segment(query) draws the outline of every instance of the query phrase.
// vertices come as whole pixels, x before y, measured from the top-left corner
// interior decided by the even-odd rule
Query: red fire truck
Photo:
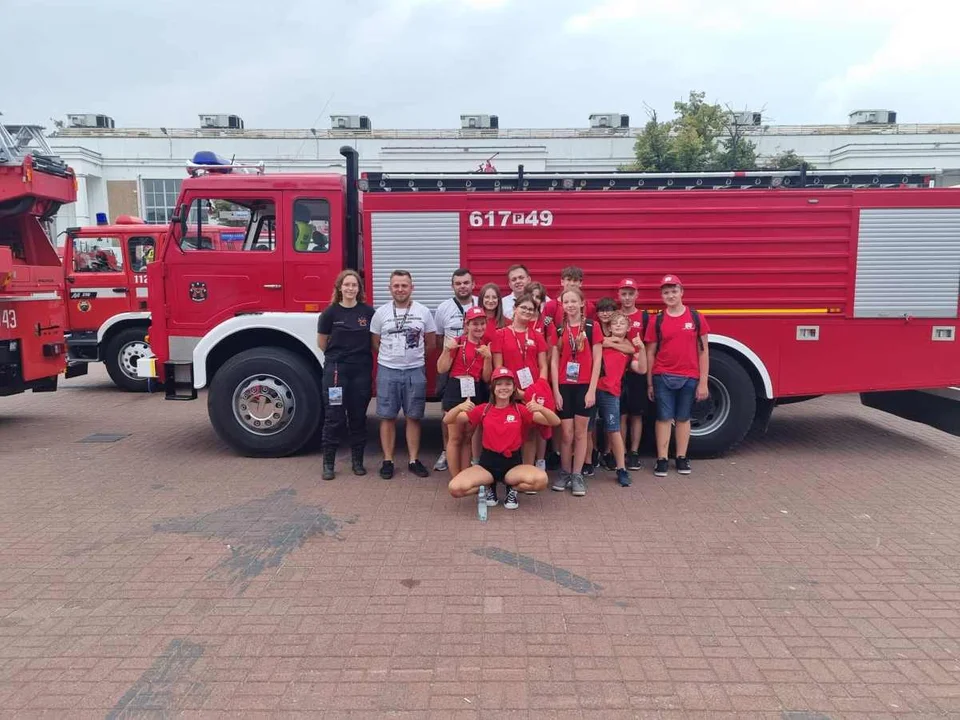
[[[60,261],[50,236],[50,221],[62,205],[76,201],[77,188],[74,173],[61,159],[53,155],[38,126],[0,126],[0,397],[27,391],[47,392],[56,390],[59,374],[65,369],[64,308],[61,292],[62,276]]]
[[[238,452],[253,456],[281,456],[300,450],[313,436],[322,419],[319,385],[321,355],[316,346],[316,316],[329,300],[332,281],[343,266],[362,272],[375,305],[387,301],[388,274],[397,267],[413,272],[415,298],[432,308],[449,295],[452,269],[469,266],[478,282],[504,282],[508,265],[522,261],[549,288],[557,285],[563,265],[583,266],[588,296],[614,295],[618,279],[628,274],[641,284],[640,306],[655,311],[659,304],[658,278],[676,272],[686,282],[686,301],[710,317],[710,400],[694,420],[691,454],[716,455],[735,447],[752,428],[765,429],[774,405],[828,393],[903,391],[960,385],[960,346],[956,340],[960,275],[960,189],[934,188],[928,174],[913,172],[780,171],[696,174],[491,173],[452,175],[357,173],[357,152],[344,146],[347,175],[243,174],[224,168],[185,181],[158,262],[148,268],[155,366],[170,398],[196,398],[198,389],[208,388],[208,414],[219,436]],[[181,239],[202,230],[189,220],[195,208],[215,200],[250,213],[242,252],[200,254],[183,251]],[[295,247],[303,219],[328,232],[308,248]],[[274,237],[265,253],[253,253],[267,231]]]
[[[86,374],[87,363],[102,361],[114,383],[123,390],[146,391],[148,380],[137,375],[138,359],[153,356],[145,338],[150,321],[147,303],[147,264],[153,260],[162,233],[166,231],[166,226],[145,223],[138,217],[120,215],[113,224],[104,223],[92,226],[68,228],[62,252],[67,306],[67,327],[66,338],[70,376]],[[180,245],[186,250],[223,252],[240,247],[246,229],[206,224],[202,238],[185,237]]]

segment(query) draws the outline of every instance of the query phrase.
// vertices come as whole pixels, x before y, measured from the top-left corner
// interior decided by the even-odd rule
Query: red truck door
[[[68,298],[68,327],[72,330],[96,330],[110,317],[130,310],[132,277],[128,270],[128,265],[124,251],[125,239],[121,233],[110,232],[102,234],[87,234],[68,237],[64,256],[66,287]]]
[[[174,224],[164,257],[165,269],[164,289],[168,315],[167,328],[171,336],[201,336],[226,319],[247,313],[283,309],[283,265],[278,247],[283,237],[278,237],[276,217],[281,193],[273,191],[236,191],[213,197],[188,194],[178,212],[186,217],[182,224]],[[215,242],[216,231],[243,234],[243,241]]]
[[[343,256],[342,209],[339,195],[316,190],[285,192],[283,204],[283,227],[290,228],[289,241],[283,244],[282,251],[284,262],[284,299],[287,310],[297,312],[318,312],[330,302],[333,284],[342,266]]]

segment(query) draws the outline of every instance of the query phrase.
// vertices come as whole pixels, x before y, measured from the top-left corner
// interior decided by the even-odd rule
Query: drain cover
[[[129,434],[95,433],[84,438],[77,442],[86,443],[110,443],[118,441],[128,437]]]

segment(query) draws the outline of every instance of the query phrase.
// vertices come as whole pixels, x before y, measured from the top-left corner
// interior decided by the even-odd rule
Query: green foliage
[[[736,122],[732,111],[718,103],[707,103],[705,92],[691,91],[686,99],[674,103],[675,118],[661,122],[654,110],[648,109],[650,118],[635,142],[634,148],[636,160],[632,166],[623,169],[646,172],[688,172],[753,170],[758,168],[756,146],[746,134],[746,127]],[[771,160],[780,163],[777,167],[788,168],[803,161],[790,149]]]

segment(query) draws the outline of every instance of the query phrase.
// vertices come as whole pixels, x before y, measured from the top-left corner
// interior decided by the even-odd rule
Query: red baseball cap
[[[495,369],[492,374],[490,382],[491,386],[499,379],[507,378],[516,384],[516,379],[514,374],[510,369],[505,366],[502,366]]]
[[[637,285],[635,281],[631,278],[626,278],[621,280],[619,284],[618,289],[623,289],[627,288],[632,289],[637,289]]]
[[[466,310],[464,317],[464,323],[467,323],[473,320],[486,317],[485,312],[481,307],[476,306],[472,306]]]
[[[660,284],[661,288],[668,285],[675,285],[682,286],[681,280],[679,276],[672,274],[668,274],[662,277]]]

